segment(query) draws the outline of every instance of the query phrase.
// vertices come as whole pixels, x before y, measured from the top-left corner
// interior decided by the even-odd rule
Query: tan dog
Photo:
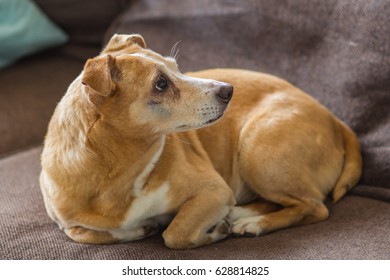
[[[182,249],[205,245],[224,238],[231,233],[239,235],[258,235],[291,226],[318,222],[328,218],[328,210],[322,202],[332,192],[334,202],[338,200],[359,181],[362,163],[358,142],[353,132],[315,100],[285,81],[273,76],[245,70],[214,69],[184,75],[180,73],[174,58],[162,56],[146,48],[143,38],[138,35],[115,35],[100,55],[87,61],[83,72],[71,85],[56,109],[49,126],[42,155],[41,186],[47,210],[51,218],[76,242],[91,243],[110,243],[140,239],[155,233],[159,226],[168,226],[162,235],[169,248]],[[223,115],[230,102],[224,117],[217,124],[207,127]],[[235,92],[231,102],[233,87]]]

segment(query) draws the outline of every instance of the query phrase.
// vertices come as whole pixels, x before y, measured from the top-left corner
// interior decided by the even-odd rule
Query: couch
[[[319,0],[242,1],[226,0],[204,0],[192,1],[170,0],[95,1],[55,0],[35,0],[39,7],[70,36],[67,44],[23,58],[0,72],[0,259],[390,259],[390,24],[390,2],[386,0],[365,1]],[[364,163],[362,177],[358,185],[336,204],[327,201],[330,212],[329,219],[321,223],[285,229],[256,238],[243,238],[231,237],[215,244],[192,250],[177,251],[166,248],[160,233],[144,240],[114,245],[86,245],[72,242],[46,214],[39,186],[40,158],[43,140],[51,114],[70,83],[80,72],[86,59],[94,56],[114,33],[141,33],[149,48],[168,56],[172,47],[179,40],[180,55],[178,61],[182,72],[213,67],[228,67],[243,68],[266,72],[283,77],[313,96],[349,125],[357,134],[361,144]]]

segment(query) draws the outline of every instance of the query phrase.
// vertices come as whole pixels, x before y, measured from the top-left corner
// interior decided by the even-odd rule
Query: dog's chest
[[[127,212],[121,228],[124,229],[128,229],[139,228],[137,227],[158,223],[162,220],[165,220],[164,214],[167,214],[167,210],[169,209],[169,201],[168,192],[170,187],[168,182],[163,182],[160,187],[146,193],[142,192],[134,199],[129,208]]]

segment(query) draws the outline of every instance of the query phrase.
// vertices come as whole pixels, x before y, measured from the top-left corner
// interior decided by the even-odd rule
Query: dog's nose
[[[229,84],[224,84],[219,90],[217,93],[217,95],[222,102],[225,103],[229,103],[230,99],[231,100],[233,92],[233,86]]]

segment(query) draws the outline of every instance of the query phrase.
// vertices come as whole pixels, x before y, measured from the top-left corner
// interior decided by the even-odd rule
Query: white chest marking
[[[166,137],[165,134],[161,140],[160,145],[158,149],[144,169],[141,173],[142,174],[138,175],[134,182],[133,191],[135,196],[140,196],[143,186],[144,186],[147,179],[153,170],[161,155],[165,144]]]
[[[126,230],[139,227],[150,223],[151,221],[147,219],[149,219],[159,215],[166,214],[169,204],[168,192],[170,187],[168,182],[166,180],[161,186],[153,191],[136,198],[132,203],[130,207],[127,212],[125,220],[121,228]]]

